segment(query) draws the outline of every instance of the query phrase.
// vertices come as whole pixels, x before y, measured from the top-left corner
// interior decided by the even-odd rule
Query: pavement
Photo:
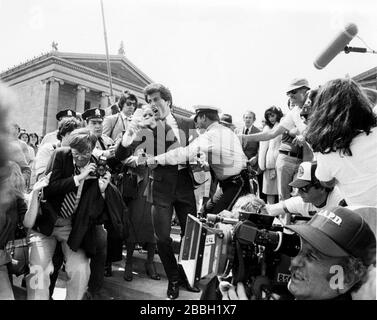
[[[146,260],[146,252],[141,250],[135,250],[133,258],[133,264],[133,280],[129,282],[124,280],[123,275],[126,252],[124,249],[123,256],[123,260],[112,264],[113,276],[104,278],[104,285],[101,294],[101,300],[167,300],[166,293],[168,281],[158,254],[155,255],[154,259],[157,272],[161,275],[161,280],[154,280],[149,278],[145,273],[144,264]],[[67,276],[65,272],[61,271],[53,295],[53,300],[64,300],[66,293],[66,282]],[[13,280],[15,296],[16,300],[26,300],[26,289],[22,287],[22,282],[23,276],[17,277],[14,276]],[[178,300],[200,300],[203,291],[196,293],[188,291],[182,287],[180,289]],[[174,243],[174,249],[178,262],[178,254],[180,237],[178,228],[173,228],[172,235]]]

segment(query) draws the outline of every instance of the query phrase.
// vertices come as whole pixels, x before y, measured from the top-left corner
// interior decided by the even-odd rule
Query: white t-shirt
[[[348,205],[377,206],[377,128],[375,127],[369,135],[362,133],[353,139],[350,148],[352,152],[352,156],[340,155],[339,152],[332,152],[328,154],[315,153],[317,160],[317,168],[315,173],[317,178],[321,181],[329,181],[335,178],[336,182]]]
[[[303,120],[300,115],[301,111],[301,107],[295,106],[294,108],[290,110],[284,118],[280,121],[280,125],[284,127],[285,129],[290,130],[297,128],[300,134],[301,134],[305,131],[306,127],[307,127],[303,121]]]
[[[304,202],[300,196],[296,196],[272,205],[267,205],[266,208],[269,214],[273,215],[280,214],[285,214],[284,204],[289,213],[297,214],[301,214],[304,216],[312,216],[316,213],[322,210],[326,210],[330,209],[339,205],[343,198],[338,188],[335,186],[332,192],[330,192],[327,198],[325,206],[321,208],[316,207],[312,203],[308,203]]]

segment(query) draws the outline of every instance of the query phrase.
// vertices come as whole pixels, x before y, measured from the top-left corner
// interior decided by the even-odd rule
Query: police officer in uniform
[[[111,254],[111,246],[110,234],[104,228],[102,233],[97,235],[97,250],[96,259],[92,259],[91,264],[91,276],[89,280],[87,298],[90,299],[97,299],[101,297],[101,290],[103,282],[103,278],[106,273],[106,268],[108,256]],[[106,160],[114,158],[114,151],[113,140],[107,136],[103,134],[103,121],[105,114],[105,110],[98,108],[93,108],[85,111],[82,115],[82,117],[86,124],[86,126],[97,138],[97,142],[92,154],[98,159],[105,156]],[[107,226],[105,222],[105,227],[107,230]]]
[[[56,118],[58,122],[58,126],[63,119],[72,117],[76,117],[76,112],[73,110],[68,108],[60,111],[56,114]],[[40,146],[46,143],[56,144],[60,142],[59,141],[57,138],[57,134],[58,130],[55,130],[55,131],[47,133],[44,137],[40,143]]]
[[[115,154],[114,151],[114,141],[109,137],[103,133],[103,122],[105,115],[105,110],[98,108],[93,108],[85,111],[82,116],[86,123],[87,128],[94,134],[95,134],[98,139],[94,150],[93,149],[93,154],[97,159],[101,156],[107,157],[105,159],[113,158]]]
[[[199,152],[205,154],[211,170],[211,174],[218,180],[220,187],[209,201],[205,204],[204,213],[217,214],[224,210],[230,210],[236,201],[240,196],[250,192],[250,186],[246,166],[247,158],[243,150],[239,139],[235,133],[230,129],[219,123],[219,108],[212,106],[204,106],[200,105],[194,107],[196,114],[194,120],[198,128],[206,131],[184,148],[182,147],[171,150],[164,154],[148,158],[147,163],[149,165],[157,164],[162,165],[172,165],[191,161],[196,157]]]

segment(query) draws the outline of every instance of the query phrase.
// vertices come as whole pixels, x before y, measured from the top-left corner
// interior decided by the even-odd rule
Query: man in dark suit
[[[169,281],[167,292],[168,298],[175,299],[179,296],[179,285],[185,285],[188,290],[199,291],[198,289],[189,287],[182,268],[177,263],[172,246],[172,240],[170,236],[172,215],[174,209],[181,228],[181,236],[184,235],[186,222],[188,213],[196,216],[197,211],[194,193],[192,173],[188,165],[173,165],[171,166],[158,166],[153,169],[147,191],[147,198],[152,204],[152,217],[157,243],[158,251]],[[122,160],[131,155],[137,146],[144,142],[148,153],[155,155],[164,153],[169,149],[187,145],[191,136],[195,131],[194,121],[171,114],[172,96],[169,89],[160,84],[149,84],[144,90],[145,99],[150,105],[155,115],[156,122],[152,129],[144,130],[144,140],[140,132],[136,135],[131,132],[126,132],[123,137],[122,142],[116,151],[116,157]],[[148,117],[146,112],[144,118]]]
[[[246,139],[242,138],[241,142],[243,150],[251,165],[254,170],[258,173],[257,178],[259,186],[259,193],[262,198],[262,190],[263,176],[261,171],[258,165],[258,160],[259,142],[255,141],[246,141]],[[236,128],[236,134],[247,135],[261,132],[254,124],[256,117],[255,112],[248,110],[243,114],[244,127],[240,130]]]
[[[65,147],[59,148],[53,156],[51,175],[49,184],[44,190],[45,199],[49,205],[48,219],[37,220],[30,235],[30,273],[27,280],[28,292],[28,299],[49,300],[49,291],[50,273],[53,269],[52,264],[52,259],[57,241],[61,242],[62,247],[66,262],[66,271],[68,276],[66,300],[78,300],[82,299],[87,288],[90,273],[89,266],[89,260],[82,249],[71,249],[70,240],[75,241],[72,231],[75,226],[73,222],[75,218],[76,210],[80,208],[79,204],[84,195],[95,187],[99,194],[104,194],[110,179],[110,173],[100,179],[90,176],[96,171],[96,165],[91,155],[97,140],[96,136],[87,129],[76,129],[71,134],[69,140],[69,148]],[[35,285],[35,277],[39,277],[37,282],[43,285]]]

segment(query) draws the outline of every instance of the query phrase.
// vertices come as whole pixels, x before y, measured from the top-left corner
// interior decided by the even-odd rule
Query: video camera
[[[232,278],[233,283],[241,282],[245,284],[249,298],[260,300],[275,297],[282,299],[294,299],[286,287],[290,278],[290,259],[298,254],[301,245],[299,236],[293,233],[283,232],[283,225],[273,224],[275,217],[263,214],[241,211],[238,219],[224,218],[217,215],[208,214],[205,219],[199,219],[191,215],[187,219],[185,235],[183,239],[179,258],[179,262],[185,271],[189,283],[193,286],[204,277],[211,277],[218,276],[223,279]],[[308,220],[308,217],[292,216],[290,221],[303,220]]]

